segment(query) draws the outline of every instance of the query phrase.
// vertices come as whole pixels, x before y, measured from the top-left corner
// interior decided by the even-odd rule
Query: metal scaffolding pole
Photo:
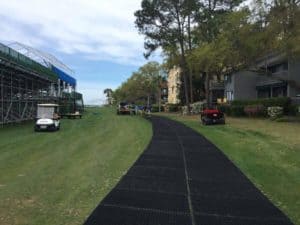
[[[19,43],[12,44],[15,50],[0,43],[0,118],[0,125],[35,119],[37,104],[42,103],[57,103],[61,105],[61,108],[64,113],[74,113],[74,110],[84,111],[82,95],[76,92],[76,80],[67,74],[74,74],[74,72],[54,57],[48,54]],[[72,85],[73,90],[70,90],[70,85]]]
[[[36,108],[37,104],[47,102],[51,102],[55,101],[51,92],[51,85],[53,81],[45,79],[41,76],[36,76],[30,69],[26,70],[26,68],[19,68],[18,65],[12,64],[7,60],[1,58],[0,63],[0,95],[1,93],[0,102],[1,107],[0,112],[0,123],[1,125],[9,123],[22,122],[22,121],[31,120],[35,118]]]
[[[3,79],[3,75],[2,71],[0,71],[1,81],[0,80],[1,84],[1,111],[0,109],[1,115],[1,121],[0,123],[3,124],[4,124],[4,109],[3,111],[4,107],[4,90]]]

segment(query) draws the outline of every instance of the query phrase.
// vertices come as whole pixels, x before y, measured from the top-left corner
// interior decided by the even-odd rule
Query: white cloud
[[[43,46],[47,47],[50,42],[51,47],[64,53],[71,54],[80,53],[88,58],[110,60],[118,63],[139,65],[142,61],[143,45],[143,37],[139,35],[134,25],[134,11],[140,8],[140,0],[131,0],[127,1],[121,0],[66,0],[62,1],[54,0],[10,0],[8,1],[0,1],[0,16],[4,22],[0,24],[0,39],[7,41],[11,41],[16,40],[37,47]]]
[[[144,51],[143,44],[143,37],[139,35],[134,24],[134,11],[139,10],[141,0],[36,0],[0,0],[0,41],[9,42],[17,41],[42,50],[47,49],[53,50],[68,54],[77,59],[83,57],[88,60],[99,61],[107,61],[120,64],[139,66],[146,62],[142,55]],[[122,74],[119,78],[111,79],[106,77],[99,83],[98,78],[93,82],[88,82],[83,73],[78,77],[78,91],[84,94],[85,103],[90,104],[100,104],[105,98],[103,91],[106,88],[115,88],[119,85],[121,80],[125,80],[130,74]],[[157,55],[150,59],[160,61],[160,57]],[[76,72],[76,64],[71,66]]]

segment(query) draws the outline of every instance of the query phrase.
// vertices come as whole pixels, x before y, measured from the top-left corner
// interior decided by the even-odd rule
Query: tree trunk
[[[210,81],[209,77],[209,73],[207,71],[205,74],[205,96],[207,103],[207,107],[208,109],[211,105],[210,98],[209,81]]]
[[[179,35],[178,40],[180,47],[180,56],[181,54],[180,63],[180,67],[182,71],[181,72],[183,76],[184,88],[185,102],[187,106],[188,110],[187,114],[189,115],[190,113],[189,93],[188,86],[188,78],[186,62],[185,53],[185,48],[184,39],[185,41],[184,32],[184,19],[182,22],[179,15],[179,10],[178,5],[175,4],[176,15],[177,19],[178,31]]]
[[[190,115],[190,107],[189,96],[188,83],[187,64],[186,66],[185,54],[183,40],[180,44],[181,50],[181,55],[180,66],[182,71],[181,72],[183,77],[184,87],[185,102],[188,109],[187,115]]]
[[[189,98],[188,83],[188,79],[185,68],[183,68],[182,71],[183,75],[184,83],[185,96],[186,104],[189,105],[190,101],[189,103]]]
[[[190,115],[190,106],[189,97],[188,82],[187,75],[186,66],[184,62],[184,58],[182,58],[181,61],[181,70],[182,70],[181,72],[183,77],[184,87],[185,102],[188,109],[187,115]]]
[[[158,105],[159,109],[158,109],[160,113],[161,111],[161,87],[159,87],[158,92]]]
[[[189,69],[189,80],[190,96],[190,103],[193,103],[194,102],[193,95],[193,80],[192,71],[193,70]],[[188,41],[189,51],[192,51],[192,47],[191,32],[191,18],[189,14],[188,19],[188,24],[187,28],[188,36]]]
[[[189,77],[190,91],[190,103],[192,104],[194,102],[193,93],[193,78],[191,70],[189,70]]]

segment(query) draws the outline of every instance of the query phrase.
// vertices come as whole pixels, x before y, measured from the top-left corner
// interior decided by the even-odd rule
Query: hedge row
[[[167,104],[165,107],[165,111],[168,112],[177,112],[181,110],[181,108],[179,104]]]
[[[271,107],[276,106],[283,107],[285,112],[289,110],[288,109],[291,104],[291,99],[286,97],[279,97],[277,98],[258,99],[252,100],[236,100],[231,102],[231,105],[234,106],[239,106],[258,105],[262,105],[267,108],[267,107]]]
[[[180,111],[181,108],[180,105],[176,104],[168,104],[164,106],[160,106],[160,111],[162,112],[166,111],[164,112],[176,112]],[[152,105],[151,110],[153,112],[159,112],[159,106],[157,105]]]
[[[246,115],[244,111],[244,106],[242,105],[222,105],[218,106],[218,109],[222,112],[226,114],[226,115],[239,117],[244,116]]]
[[[238,100],[234,101],[229,105],[222,105],[218,106],[219,110],[220,110],[230,116],[234,116],[239,117],[243,116],[262,117],[266,117],[268,114],[268,108],[271,107],[282,107],[283,109],[283,114],[286,115],[296,115],[298,110],[298,107],[294,105],[291,105],[291,101],[290,98],[282,97],[280,98],[261,99],[251,100]]]
[[[159,107],[158,105],[152,105],[151,110],[153,112],[159,112]],[[164,110],[164,106],[160,106],[160,110],[161,109],[160,111],[165,111]]]

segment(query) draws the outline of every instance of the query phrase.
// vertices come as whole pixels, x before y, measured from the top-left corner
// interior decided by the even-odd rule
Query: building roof
[[[271,66],[282,62],[287,60],[287,58],[284,54],[276,53],[270,53],[263,57],[259,58],[256,62],[256,66],[260,67]]]
[[[72,76],[75,74],[74,71],[67,66],[59,60],[54,56],[50,54],[31,47],[24,44],[18,42],[14,42],[9,45],[9,46],[19,53],[44,66],[51,70],[56,74],[57,74],[59,79],[64,81],[72,86],[76,87],[76,79]]]
[[[40,63],[33,60],[27,56],[7,46],[0,43],[0,58],[5,60],[11,62],[16,65],[27,69],[28,70],[32,71],[37,74],[41,77],[50,80],[54,81],[57,80],[58,76],[49,68]]]

